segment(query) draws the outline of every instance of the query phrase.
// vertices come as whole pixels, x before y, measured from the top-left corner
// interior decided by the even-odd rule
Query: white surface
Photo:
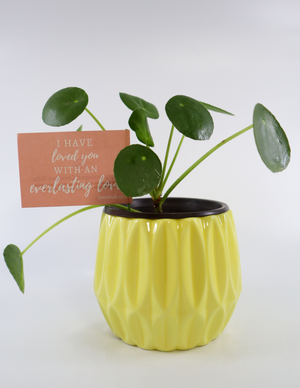
[[[299,134],[300,2],[291,0],[215,1],[208,2],[187,0],[183,3],[163,0],[150,2],[113,0],[108,2],[87,0],[83,3],[67,1],[8,1],[1,9],[0,38],[1,168],[0,241],[3,249],[10,242],[23,248],[42,231],[75,208],[21,209],[20,202],[16,138],[18,132],[50,131],[41,121],[41,109],[51,94],[67,85],[83,87],[91,97],[89,107],[107,128],[120,129],[127,127],[129,112],[117,97],[119,91],[137,95],[156,104],[163,118],[151,124],[156,145],[156,151],[162,158],[170,126],[163,112],[166,101],[175,94],[185,94],[234,112],[235,118],[215,115],[215,132],[210,142],[199,144],[186,140],[170,182],[200,155],[224,138],[250,124],[255,103],[260,102],[273,112],[288,134],[292,149],[292,160],[288,170],[279,174],[272,174],[262,164],[256,151],[252,134],[248,133],[228,144],[208,160],[173,195],[218,199],[228,203],[234,212],[239,239],[243,276],[243,291],[235,312],[223,334],[209,345],[189,351],[168,353],[145,351],[126,345],[112,335],[101,314],[92,290],[93,274],[100,210],[84,213],[56,228],[25,254],[26,294],[22,295],[7,271],[4,261],[0,263],[0,386],[5,388],[30,387],[177,387],[299,387],[300,303],[299,212]],[[97,129],[87,114],[69,127],[71,131],[83,123],[85,129]]]

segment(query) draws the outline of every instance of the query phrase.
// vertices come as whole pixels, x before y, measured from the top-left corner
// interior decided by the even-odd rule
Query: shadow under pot
[[[94,282],[94,290],[104,316],[113,333],[127,343],[145,349],[155,349],[163,351],[184,350],[205,345],[220,335],[226,326],[236,306],[241,290],[241,272],[238,245],[233,215],[228,206],[221,202],[200,199],[180,198],[168,198],[163,206],[163,213],[155,214],[152,199],[134,199],[131,207],[142,213],[129,212],[109,206],[104,208],[100,226]]]

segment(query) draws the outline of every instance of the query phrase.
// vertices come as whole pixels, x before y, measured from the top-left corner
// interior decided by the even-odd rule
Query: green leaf
[[[131,197],[142,196],[149,193],[156,188],[160,180],[162,167],[158,156],[150,149],[141,145],[130,145],[121,150],[115,159],[114,168],[114,173],[117,184],[119,188],[126,196]]]
[[[212,134],[214,125],[211,115],[205,107],[198,101],[189,97],[181,95],[178,95],[171,98],[166,105],[166,112],[168,117],[177,130],[187,137],[197,140],[208,140]]]
[[[131,115],[128,122],[131,129],[135,132],[138,139],[147,146],[149,146],[153,147],[154,143],[151,135],[148,123],[146,112],[142,109],[136,109]]]
[[[5,249],[3,253],[4,258],[7,266],[12,275],[17,283],[22,293],[24,293],[24,286],[25,288],[24,280],[23,265],[23,261],[22,254],[20,250],[16,245],[10,244]]]
[[[83,125],[79,125],[81,126],[75,131],[82,131]]]
[[[290,148],[288,140],[284,131],[272,113],[266,109],[263,105],[257,104],[254,109],[253,118],[253,123],[255,140],[258,151],[265,165],[273,172],[279,172],[285,169],[288,165],[290,161]]]
[[[52,95],[48,100],[45,105],[43,109],[42,116],[43,121],[48,125],[57,127],[62,126],[68,124],[74,120],[83,112],[86,107],[88,103],[88,96],[85,91],[79,88],[75,87],[70,87],[61,90]]]
[[[120,97],[123,102],[130,110],[134,111],[137,109],[143,109],[146,113],[147,117],[154,119],[158,119],[159,117],[159,113],[156,107],[152,104],[138,97],[123,93],[119,93]]]
[[[218,108],[209,104],[199,101],[206,109],[212,111],[220,113],[234,116],[235,115],[231,113],[220,108]]]

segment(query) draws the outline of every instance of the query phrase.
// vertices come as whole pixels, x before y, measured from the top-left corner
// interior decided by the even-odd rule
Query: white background
[[[224,147],[207,160],[175,191],[173,195],[216,199],[228,203],[234,213],[239,241],[243,276],[243,291],[235,312],[223,335],[205,347],[170,353],[143,350],[129,346],[114,337],[103,318],[93,293],[93,271],[101,209],[89,211],[66,222],[48,234],[24,255],[26,284],[25,296],[21,294],[2,260],[0,264],[0,386],[5,388],[112,387],[300,387],[300,342],[299,225],[299,170],[300,134],[299,130],[300,50],[300,4],[298,0],[210,0],[186,0],[182,2],[163,0],[58,1],[12,0],[1,5],[0,24],[0,118],[1,128],[0,155],[1,166],[0,239],[2,250],[9,242],[23,248],[47,227],[76,208],[52,208],[22,209],[20,203],[18,164],[16,140],[18,132],[35,132],[52,131],[40,120],[43,106],[52,93],[69,85],[84,88],[90,97],[89,107],[108,129],[126,129],[129,112],[117,96],[120,91],[139,96],[155,104],[162,115],[159,121],[150,121],[157,153],[163,158],[170,127],[164,113],[165,102],[175,94],[184,94],[233,112],[235,117],[214,114],[215,131],[210,142],[196,142],[186,139],[170,182],[207,150],[229,135],[251,124],[254,105],[259,101],[274,113],[289,137],[292,153],[291,165],[283,173],[273,174],[261,163],[251,131]],[[82,123],[86,129],[97,129],[91,118],[86,114],[63,130],[75,130]]]

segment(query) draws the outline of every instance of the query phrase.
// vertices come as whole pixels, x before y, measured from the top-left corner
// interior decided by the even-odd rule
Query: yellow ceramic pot
[[[95,273],[94,288],[96,296],[106,321],[115,335],[127,343],[146,349],[156,349],[164,351],[171,351],[177,349],[188,349],[204,345],[219,336],[226,326],[234,310],[241,291],[241,273],[238,246],[233,216],[227,205],[220,202],[196,199],[170,198],[164,203],[164,214],[153,213],[151,199],[134,200],[132,207],[144,213],[130,213],[109,206],[105,208],[101,221]]]

